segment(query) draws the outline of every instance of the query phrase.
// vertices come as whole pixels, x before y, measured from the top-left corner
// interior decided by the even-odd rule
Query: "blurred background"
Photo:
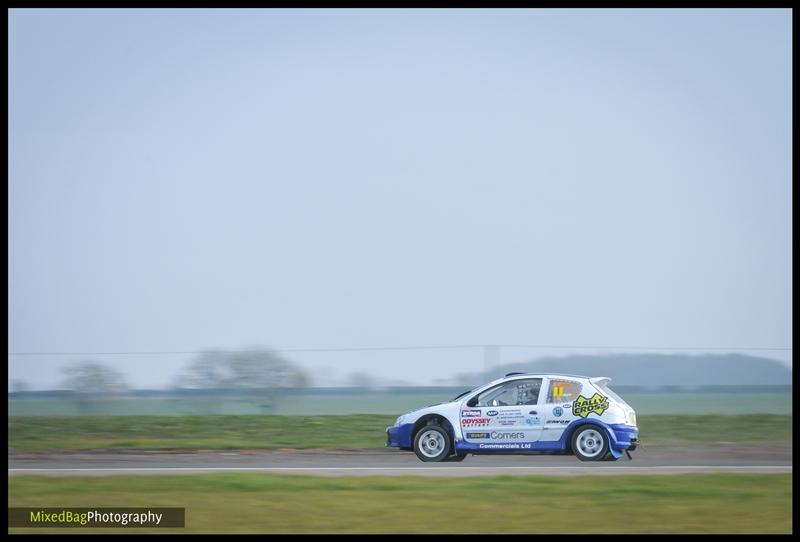
[[[367,413],[394,414],[443,401],[513,371],[532,372],[553,372],[612,377],[613,387],[641,414],[685,413],[692,414],[791,413],[791,369],[784,364],[770,358],[738,353],[644,353],[640,352],[538,356],[526,360],[524,356],[532,347],[519,345],[456,345],[449,347],[372,348],[355,351],[284,352],[254,347],[236,351],[212,349],[194,354],[173,354],[189,359],[167,387],[152,389],[137,388],[116,363],[95,359],[71,362],[64,366],[61,385],[53,390],[33,390],[25,380],[12,380],[8,413],[21,416],[233,414],[296,414],[311,415]],[[418,375],[409,370],[420,356],[435,360],[436,352],[458,350],[462,357],[461,371],[451,375],[436,373],[436,363]],[[349,372],[328,368],[308,369],[292,357],[343,360],[340,366],[351,367]],[[369,371],[369,363],[396,366],[396,379],[382,377]],[[105,357],[129,359],[159,354],[131,353]]]
[[[792,11],[788,9],[341,9],[14,9],[8,11],[8,433],[10,506],[175,506],[187,509],[186,532],[303,533],[507,533],[558,532],[615,533],[792,532],[792,220],[791,151]],[[612,387],[636,410],[641,442],[630,461],[589,465],[569,457],[471,457],[467,464],[421,464],[414,454],[386,447],[386,428],[402,413],[446,400],[512,371],[560,372],[612,377]]]
[[[514,370],[555,371],[608,376],[639,412],[791,412],[790,15],[782,10],[520,10],[12,10],[9,16],[9,414],[26,415],[241,413],[393,413],[435,402]]]

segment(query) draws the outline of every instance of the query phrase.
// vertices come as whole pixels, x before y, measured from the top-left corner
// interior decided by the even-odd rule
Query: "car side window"
[[[489,389],[479,394],[476,399],[470,400],[470,406],[486,407],[495,406],[526,405],[534,405],[538,403],[538,398],[542,383],[542,379],[527,379],[523,380],[516,380],[504,383]]]
[[[582,388],[581,383],[576,381],[561,379],[551,379],[548,391],[547,403],[557,403],[574,401],[581,392]]]

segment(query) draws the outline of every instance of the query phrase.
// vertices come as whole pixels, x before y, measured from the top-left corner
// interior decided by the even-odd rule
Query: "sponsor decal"
[[[498,421],[498,425],[509,426],[517,425],[517,420],[515,419],[501,419],[499,420]]]
[[[481,415],[481,410],[479,409],[466,409],[461,412],[462,417],[466,418],[471,417],[480,417]]]
[[[534,426],[542,424],[541,423],[540,419],[537,417],[530,418],[530,417],[525,419],[525,423],[530,426]]]
[[[520,440],[525,438],[525,432],[503,431],[493,431],[489,432],[466,432],[466,438],[471,439],[482,439],[505,440]]]
[[[498,411],[496,410],[490,410],[486,412],[486,415],[490,417],[493,417],[498,415]]]
[[[573,415],[583,418],[587,418],[589,414],[594,413],[600,416],[609,408],[609,402],[608,398],[603,396],[596,392],[591,398],[587,398],[581,395],[573,402]]]
[[[568,403],[569,404],[564,404],[563,407],[564,409],[568,410],[572,408],[572,405]]]
[[[501,412],[497,418],[500,423],[506,422],[517,423],[521,423],[524,417],[524,415],[519,411],[511,413]]]
[[[501,440],[512,439],[521,439],[525,437],[525,434],[522,432],[504,432],[492,431],[490,437],[490,438],[495,439]]]
[[[489,425],[491,420],[488,418],[466,418],[462,419],[462,426],[480,426]]]
[[[557,424],[566,425],[570,423],[569,420],[563,419],[559,419],[561,420],[549,420],[545,423],[550,424]]]
[[[481,443],[479,446],[480,448],[493,449],[532,449],[532,443]]]
[[[562,408],[560,407],[555,407],[553,410],[553,415],[557,417],[558,417],[562,416],[563,412]]]

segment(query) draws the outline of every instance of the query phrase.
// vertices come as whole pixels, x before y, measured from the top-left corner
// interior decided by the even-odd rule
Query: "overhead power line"
[[[594,350],[681,351],[792,351],[792,347],[751,347],[729,346],[641,346],[585,345],[512,344],[468,344],[464,345],[393,346],[361,347],[327,348],[300,348],[278,349],[272,351],[279,353],[347,352],[378,351],[429,350],[491,348],[505,348]],[[112,355],[194,355],[206,353],[210,351],[230,353],[235,352],[245,352],[249,349],[208,349],[197,351],[128,351],[86,352],[9,352],[7,356],[89,356]]]
[[[600,349],[623,350],[699,350],[754,351],[791,351],[792,347],[733,347],[713,346],[709,347],[705,346],[611,346],[607,345],[587,346],[553,345],[499,345],[497,346],[510,348],[571,349]]]

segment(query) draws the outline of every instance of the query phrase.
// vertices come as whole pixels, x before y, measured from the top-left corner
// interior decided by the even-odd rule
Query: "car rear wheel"
[[[419,430],[414,440],[414,451],[418,458],[424,462],[436,462],[445,460],[450,455],[451,441],[449,434],[441,426],[435,425],[428,425]]]
[[[602,429],[592,426],[586,426],[575,431],[571,439],[573,453],[582,461],[593,461],[602,460],[608,452],[608,440]]]

